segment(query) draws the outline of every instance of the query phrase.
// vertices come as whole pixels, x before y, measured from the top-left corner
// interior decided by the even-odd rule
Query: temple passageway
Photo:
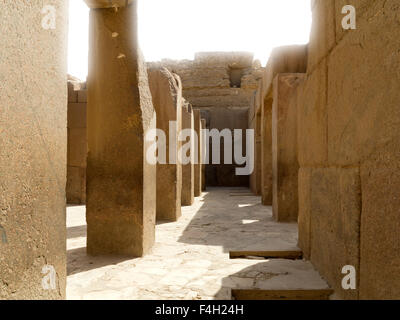
[[[246,188],[210,188],[195,200],[194,206],[182,207],[182,216],[177,223],[158,223],[156,227],[156,242],[151,254],[141,258],[130,258],[118,256],[110,257],[103,256],[95,257],[86,255],[86,227],[84,206],[70,206],[67,210],[67,246],[68,264],[67,299],[231,299],[231,288],[290,289],[323,289],[328,287],[309,262],[301,260],[268,259],[229,259],[229,251],[297,250],[297,223],[278,223],[273,220],[271,208],[262,206],[260,197],[254,196]]]

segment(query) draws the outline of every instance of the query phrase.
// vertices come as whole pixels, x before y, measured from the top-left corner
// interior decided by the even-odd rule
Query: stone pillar
[[[166,136],[165,146],[160,146],[165,148],[166,163],[157,163],[157,190],[156,213],[157,220],[161,220],[176,221],[181,215],[181,204],[182,172],[181,164],[178,160],[178,150],[180,146],[178,142],[178,135],[182,126],[182,89],[178,76],[177,78],[165,68],[158,69],[149,69],[149,83],[152,94],[154,107],[157,114],[157,128],[163,131]]]
[[[272,205],[272,139],[272,98],[267,97],[264,101],[262,105],[261,116],[261,187],[262,205]]]
[[[149,252],[154,242],[155,235],[156,175],[156,166],[148,163],[145,157],[147,148],[153,141],[145,142],[145,135],[147,130],[155,128],[156,120],[148,84],[147,71],[137,43],[137,1],[132,1],[127,7],[90,9],[90,30],[87,125],[88,135],[87,188],[87,254],[97,255],[104,254],[121,254],[133,256],[141,256]],[[95,1],[99,5],[103,1]]]
[[[202,176],[201,153],[201,119],[200,110],[196,109],[197,110],[193,110],[194,116],[194,129],[198,137],[198,142],[196,148],[197,146],[197,156],[195,153],[195,161],[194,170],[195,174],[194,179],[194,196],[198,198],[201,194],[202,190],[202,184],[201,180]]]
[[[182,190],[181,201],[183,206],[189,206],[193,204],[194,200],[194,164],[191,160],[188,164],[182,165]],[[190,104],[184,103],[182,110],[182,130],[187,129],[192,130],[194,126],[194,117],[192,108]],[[190,138],[191,150],[194,150],[194,143],[193,130],[192,134]],[[189,137],[185,142],[181,143],[183,144],[188,143]],[[190,153],[191,157],[193,161],[193,153]]]
[[[42,25],[41,20],[46,16],[40,13],[47,2],[41,1],[8,1],[0,1],[0,28],[1,32],[0,43],[0,191],[0,300],[41,299],[64,299],[66,294],[66,194],[65,190],[67,169],[67,57],[68,23],[68,1],[62,0],[48,2],[54,7],[56,28],[51,30],[51,22],[44,18],[46,29]],[[46,290],[41,281],[49,278],[53,274],[55,282],[47,282],[50,290]],[[6,318],[3,310],[2,317]]]
[[[86,83],[68,81],[68,119],[67,123],[68,137],[67,160],[67,180],[66,191],[67,203],[72,204],[85,204],[86,200],[86,174],[87,140],[86,120],[87,98]]]
[[[274,78],[273,91],[272,128],[272,154],[273,168],[272,172],[273,176],[273,215],[275,220],[284,222],[297,221],[298,213],[298,173],[299,167],[297,157],[297,116],[296,93],[298,85],[303,79],[305,75],[299,74],[279,74]]]
[[[205,145],[206,141],[205,140],[204,134],[203,132],[200,136],[200,144],[202,148],[201,151],[201,171],[202,169],[201,181],[202,191],[205,191],[206,189],[206,165],[204,164],[204,160],[203,158],[205,154],[206,147]],[[206,129],[206,119],[201,119],[201,129],[204,130]]]
[[[256,144],[255,149],[255,173],[256,177],[255,181],[256,191],[256,195],[260,195],[261,193],[261,109],[256,115],[256,121],[255,140]]]

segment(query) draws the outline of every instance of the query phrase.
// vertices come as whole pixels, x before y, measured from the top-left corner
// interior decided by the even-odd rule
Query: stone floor
[[[229,259],[229,251],[252,250],[295,250],[297,241],[297,224],[277,223],[273,221],[271,208],[260,205],[260,197],[251,196],[247,189],[233,188],[211,188],[190,207],[183,207],[183,215],[177,223],[159,223],[156,228],[156,242],[152,254],[142,258],[112,257],[91,257],[86,255],[85,206],[70,206],[67,211],[68,238],[67,242],[68,262],[67,299],[230,299],[230,288],[291,289],[323,289],[328,287],[309,262],[298,260],[273,259],[269,260]]]

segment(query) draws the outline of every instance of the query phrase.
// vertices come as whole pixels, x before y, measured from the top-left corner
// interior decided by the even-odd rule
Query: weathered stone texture
[[[194,200],[194,153],[191,151],[194,150],[195,143],[192,130],[190,138],[189,137],[184,141],[182,143],[183,147],[186,144],[190,143],[186,152],[187,155],[192,159],[189,163],[182,165],[182,189],[181,200],[182,206],[189,206],[193,204]],[[192,106],[184,100],[182,110],[182,130],[188,129],[193,130],[194,126],[194,118]]]
[[[206,124],[206,120],[205,119],[201,119],[201,127],[202,133],[200,137],[200,141],[201,151],[200,153],[201,157],[201,187],[202,191],[205,191],[206,189],[206,166],[204,162],[205,156],[206,156],[205,137]]]
[[[341,298],[352,299],[358,298],[358,290],[342,290],[341,280],[344,276],[341,272],[344,265],[351,265],[355,267],[358,275],[359,273],[360,227],[361,201],[360,197],[361,191],[359,172],[358,168],[335,169],[325,168],[312,170],[311,182],[310,219],[311,241],[311,260],[316,267],[327,280]]]
[[[87,119],[86,115],[87,109],[87,91],[84,83],[74,83],[68,80],[68,126],[68,138],[67,161],[67,184],[66,189],[67,203],[74,204],[84,204],[86,201],[86,172],[87,150],[87,136],[86,123]]]
[[[310,259],[311,255],[311,184],[312,168],[300,167],[298,174],[298,237],[298,245],[302,250],[304,259]]]
[[[360,274],[360,299],[400,299],[400,286],[399,282],[400,268],[400,238],[399,234],[400,226],[400,215],[399,211],[400,203],[399,189],[400,181],[400,157],[398,145],[396,145],[397,155],[389,158],[384,153],[375,159],[368,161],[361,166],[362,205],[361,224],[361,244],[360,253],[361,257]]]
[[[200,142],[201,138],[201,119],[200,110],[196,109],[193,110],[194,118],[194,126],[195,134],[196,132],[198,138],[197,141],[195,157],[194,172],[194,196],[197,197],[201,195],[202,189],[202,175],[201,154],[201,146]]]
[[[46,30],[41,26],[43,1],[33,1],[28,4],[24,1],[0,1],[0,136],[0,285],[0,299],[61,299],[65,297],[66,277],[66,245],[65,192],[67,160],[67,72],[67,30],[68,2],[61,0],[52,3],[56,10],[57,28]],[[42,286],[42,270],[45,265],[52,265],[56,273],[56,290],[45,290]]]
[[[344,31],[341,27],[343,1],[318,1],[314,2],[314,21],[309,53],[309,65],[307,78],[299,90],[298,135],[299,161],[301,168],[299,172],[299,245],[341,298],[382,299],[398,299],[400,295],[399,265],[400,257],[398,230],[400,229],[399,198],[395,192],[400,186],[397,172],[400,164],[399,149],[400,103],[400,66],[398,62],[399,42],[399,1],[361,1],[357,3],[357,29]],[[357,267],[357,290],[344,291],[341,287],[341,268],[348,264]]]
[[[249,179],[250,188],[254,194],[259,195],[261,194],[261,119],[262,85],[262,80],[260,79],[258,83],[258,89],[255,91],[250,105],[248,119],[249,124],[248,127],[254,130],[255,145],[254,156],[254,170]]]
[[[262,105],[261,116],[261,187],[262,205],[272,205],[272,107],[273,101],[270,97],[264,100]]]
[[[284,46],[275,48],[272,52],[262,76],[262,95],[265,97],[272,96],[272,89],[273,81],[276,75],[280,73],[305,73],[307,69],[308,45],[292,45],[290,46]]]
[[[145,140],[145,132],[156,127],[156,117],[148,84],[147,69],[137,45],[137,33],[136,0],[132,5],[118,10],[110,9],[92,9],[90,13],[90,39],[88,93],[88,142],[87,183],[87,222],[88,228],[87,249],[89,254],[124,254],[134,256],[141,256],[149,252],[154,242],[154,233],[156,213],[156,167],[145,160],[147,148],[155,142]],[[112,37],[110,31],[118,33],[118,37]]]
[[[157,117],[157,129],[162,130],[166,136],[166,143],[165,147],[166,157],[166,164],[157,163],[157,206],[156,204],[157,220],[163,220],[176,221],[181,215],[182,166],[178,159],[178,151],[181,145],[178,140],[178,136],[182,126],[182,89],[177,78],[165,68],[160,69],[149,69],[149,83],[152,94],[153,102]]]
[[[320,67],[311,74],[307,76],[306,81],[299,86],[299,92],[298,123],[298,158],[300,166],[319,166],[327,164],[328,154],[327,138],[328,134],[327,117],[327,111],[326,66],[323,62]]]
[[[325,57],[326,57],[336,44],[335,23],[335,0],[313,0],[312,6],[313,18],[312,26],[309,45],[308,60],[308,69],[311,73]]]
[[[297,221],[298,213],[298,170],[299,168],[297,156],[297,98],[296,91],[300,82],[304,79],[304,74],[280,74],[275,77],[274,84],[272,115],[272,148],[273,202],[273,216],[278,221]]]

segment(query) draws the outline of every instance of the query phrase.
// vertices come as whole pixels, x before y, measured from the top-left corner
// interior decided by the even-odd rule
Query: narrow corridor
[[[276,223],[272,218],[271,208],[260,205],[260,197],[252,196],[248,189],[238,188],[210,188],[189,207],[182,207],[182,216],[177,223],[158,223],[156,227],[156,243],[151,254],[141,258],[113,257],[91,257],[86,255],[85,206],[72,206],[67,209],[67,236],[68,264],[67,299],[231,299],[231,288],[249,289],[253,288],[266,289],[326,289],[327,285],[309,263],[302,260],[267,259],[229,259],[229,251],[297,250],[297,223]]]

